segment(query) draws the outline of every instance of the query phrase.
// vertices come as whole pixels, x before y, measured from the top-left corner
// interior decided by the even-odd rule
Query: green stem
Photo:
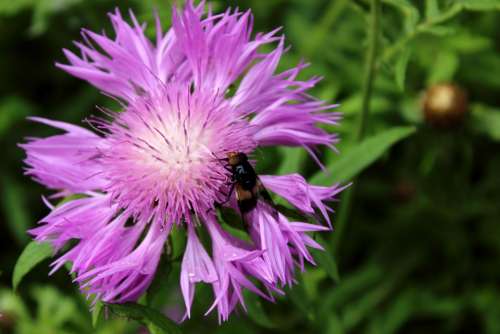
[[[366,129],[370,108],[370,103],[375,75],[376,67],[375,69],[378,44],[378,36],[380,21],[379,23],[380,11],[380,0],[371,0],[371,19],[369,23],[368,38],[369,41],[365,66],[365,70],[363,82],[362,97],[362,111],[357,136],[358,143],[362,141],[365,135]]]
[[[371,16],[368,28],[368,46],[365,64],[365,69],[363,81],[362,96],[362,108],[356,140],[360,142],[364,139],[366,132],[370,110],[370,103],[373,89],[373,85],[376,74],[376,62],[378,46],[380,19],[380,0],[371,0]],[[354,184],[346,190],[342,197],[339,215],[337,222],[334,242],[336,250],[338,251],[342,235],[351,209],[354,190]]]
[[[377,66],[378,67],[382,64],[389,61],[399,52],[412,40],[421,33],[425,33],[429,29],[446,21],[453,18],[464,10],[464,6],[460,3],[456,3],[450,7],[447,11],[433,18],[425,20],[425,21],[417,25],[414,30],[406,34],[393,43],[392,42],[392,46],[387,48],[379,58]]]

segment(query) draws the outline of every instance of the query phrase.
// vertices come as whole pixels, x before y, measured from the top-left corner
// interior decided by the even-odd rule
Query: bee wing
[[[263,185],[259,178],[257,178],[256,184],[252,190],[247,190],[243,188],[240,184],[236,184],[236,196],[239,209],[242,216],[246,214],[255,208],[258,200],[262,200],[264,202],[270,207],[272,211],[273,217],[277,220],[279,219],[279,215],[276,204],[275,204],[266,188]]]
[[[261,199],[269,205],[273,212],[273,217],[277,220],[279,219],[279,215],[276,204],[275,204],[266,188],[264,186],[260,179],[257,176],[257,181],[255,186],[252,191],[255,197],[259,199]]]
[[[247,213],[253,209],[255,208],[257,202],[257,198],[252,191],[247,190],[243,188],[240,184],[236,184],[236,197],[238,205],[240,212],[242,215]]]

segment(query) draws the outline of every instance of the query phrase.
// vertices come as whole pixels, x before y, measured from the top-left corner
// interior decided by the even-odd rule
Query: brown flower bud
[[[468,105],[466,92],[457,85],[449,83],[445,83],[432,86],[425,93],[423,99],[423,111],[426,122],[434,126],[443,127],[447,127],[459,124],[467,113]]]

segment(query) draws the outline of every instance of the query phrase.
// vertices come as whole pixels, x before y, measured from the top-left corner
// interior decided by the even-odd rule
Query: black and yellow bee
[[[231,196],[232,192],[235,190],[239,209],[242,215],[249,212],[255,208],[259,199],[262,199],[269,204],[273,211],[273,215],[278,215],[275,205],[252,166],[249,162],[246,154],[241,152],[229,152],[227,155],[227,160],[229,168],[231,172],[231,187],[228,196]]]

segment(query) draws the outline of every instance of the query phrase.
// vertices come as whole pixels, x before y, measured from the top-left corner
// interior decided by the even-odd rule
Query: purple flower
[[[278,30],[252,37],[252,13],[227,10],[224,14],[203,14],[204,3],[195,6],[190,0],[183,11],[173,10],[173,28],[163,33],[158,19],[156,42],[151,42],[144,34],[145,27],[131,14],[132,26],[125,22],[119,11],[109,14],[115,31],[113,38],[82,30],[84,43],[76,43],[81,55],[64,49],[69,65],[56,65],[71,74],[86,81],[122,103],[123,112],[104,111],[107,119],[92,119],[94,132],[69,124],[37,118],[31,119],[62,130],[63,134],[45,138],[31,138],[22,146],[26,152],[27,174],[57,193],[52,197],[79,195],[56,208],[46,201],[52,212],[29,232],[39,241],[50,241],[59,253],[70,240],[78,242],[53,263],[53,272],[69,261],[83,293],[106,302],[117,303],[136,300],[147,289],[153,278],[167,238],[174,225],[187,231],[187,243],[181,267],[180,284],[188,318],[197,283],[212,284],[215,300],[210,310],[217,308],[220,320],[226,320],[238,303],[244,307],[243,288],[270,300],[285,285],[293,284],[296,267],[304,271],[304,261],[315,263],[307,247],[322,248],[306,233],[327,230],[326,226],[290,221],[266,202],[259,200],[257,206],[245,216],[249,240],[240,240],[223,229],[215,214],[215,203],[223,203],[231,185],[231,176],[222,160],[230,152],[252,153],[259,146],[276,145],[301,146],[317,159],[312,150],[317,144],[334,148],[337,137],[322,130],[319,124],[337,124],[340,114],[326,111],[334,107],[312,97],[306,92],[318,82],[319,77],[300,82],[296,77],[306,65],[302,64],[278,74],[276,68],[284,51],[284,37],[277,35]],[[331,200],[343,189],[337,185],[326,187],[310,185],[298,174],[281,176],[262,176],[261,180],[268,189],[284,198],[304,214],[314,215],[316,208],[331,227],[327,202]],[[211,257],[204,247],[197,233],[205,227],[211,240]],[[269,53],[262,53],[259,48],[264,45],[275,48]],[[228,206],[234,206],[235,192]]]

